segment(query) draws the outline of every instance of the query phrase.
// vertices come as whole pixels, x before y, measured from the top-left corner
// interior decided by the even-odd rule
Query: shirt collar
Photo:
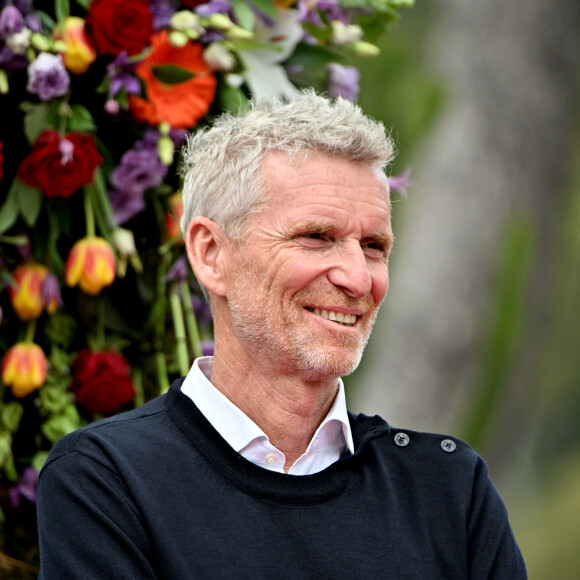
[[[240,452],[251,442],[262,438],[268,442],[268,437],[259,426],[255,423],[214,386],[209,380],[213,363],[213,357],[199,357],[194,362],[181,387],[182,392],[190,398],[212,425],[236,452]],[[307,449],[307,453],[317,451],[329,443],[331,438],[342,437],[343,447],[354,454],[354,446],[347,409],[343,382],[339,378],[339,389],[332,407],[327,415],[317,430]],[[337,425],[341,428],[338,434],[336,429]]]

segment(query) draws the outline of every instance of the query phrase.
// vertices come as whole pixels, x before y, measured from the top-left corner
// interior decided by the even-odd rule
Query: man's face
[[[369,166],[319,154],[312,155],[306,161],[289,163],[285,155],[271,152],[266,156],[263,167],[264,189],[267,195],[267,207],[251,218],[246,239],[233,253],[228,275],[227,301],[235,339],[252,360],[284,374],[298,374],[307,379],[316,380],[349,374],[357,367],[369,336],[380,304],[388,290],[388,256],[393,240],[386,180],[381,172]]]

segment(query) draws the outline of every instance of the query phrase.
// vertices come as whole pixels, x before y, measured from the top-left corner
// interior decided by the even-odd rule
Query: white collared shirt
[[[201,357],[195,360],[181,387],[182,392],[191,399],[206,418],[231,447],[246,459],[263,468],[282,473],[286,459],[283,453],[271,444],[267,435],[246,415],[213,385],[209,380],[213,363],[213,357]],[[354,446],[348,417],[343,383],[339,378],[339,389],[332,407],[314,435],[306,451],[291,467],[288,473],[295,475],[306,475],[320,472],[336,461],[346,452],[354,453]]]

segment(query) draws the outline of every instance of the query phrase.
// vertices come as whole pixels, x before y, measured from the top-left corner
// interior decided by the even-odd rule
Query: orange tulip
[[[65,67],[72,72],[78,74],[86,73],[91,63],[95,61],[97,54],[88,37],[85,30],[85,22],[83,18],[72,16],[65,19],[63,36],[58,25],[55,27],[54,34],[55,39],[63,41],[66,46],[66,50],[63,55],[63,59]]]
[[[43,351],[38,345],[28,342],[19,342],[10,348],[6,354],[3,361],[1,373],[2,382],[6,385],[10,385],[15,397],[22,398],[39,388],[44,383],[46,376],[48,363],[45,355]]]
[[[170,239],[177,238],[181,238],[181,242],[183,239],[181,233],[180,221],[184,211],[182,198],[180,194],[174,194],[169,199],[169,211],[165,215],[165,224],[168,236]]]
[[[96,295],[105,287],[111,284],[115,278],[116,268],[115,259],[112,248],[102,237],[86,237],[75,243],[70,252],[65,265],[65,280],[67,285],[71,287],[78,284],[83,291],[91,295]]]
[[[18,286],[9,288],[9,294],[12,305],[17,315],[21,320],[26,321],[32,320],[38,318],[47,304],[42,292],[43,283],[50,273],[48,269],[44,266],[36,263],[27,263],[19,266],[13,271],[13,276]]]

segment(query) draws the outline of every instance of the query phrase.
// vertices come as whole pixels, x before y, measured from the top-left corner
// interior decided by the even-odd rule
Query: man
[[[87,427],[59,441],[40,477],[38,510],[43,578],[505,578],[525,578],[525,569],[502,503],[487,475],[485,463],[467,445],[448,437],[393,429],[380,418],[347,414],[340,376],[352,372],[359,362],[380,304],[388,290],[388,257],[393,242],[388,186],[383,170],[393,151],[382,126],[365,117],[355,105],[341,99],[333,103],[308,91],[289,104],[262,103],[240,118],[222,117],[212,129],[190,138],[184,164],[184,233],[190,262],[211,303],[215,328],[215,357],[198,359],[185,379],[177,381],[167,394],[131,412]]]

